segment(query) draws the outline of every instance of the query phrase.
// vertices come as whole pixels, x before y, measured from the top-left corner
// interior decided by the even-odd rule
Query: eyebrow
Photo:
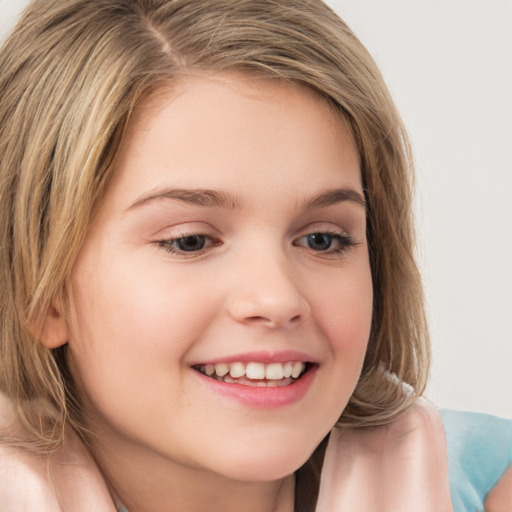
[[[127,210],[135,209],[152,202],[162,200],[176,200],[195,205],[210,208],[219,207],[232,210],[237,209],[242,209],[243,205],[242,201],[237,197],[225,191],[208,189],[191,189],[169,188],[167,189],[152,191],[142,196],[133,203]],[[301,207],[306,210],[311,210],[318,209],[334,205],[346,201],[354,203],[366,209],[366,201],[363,195],[354,189],[347,187],[328,190],[302,202]]]
[[[150,192],[142,196],[127,209],[129,210],[134,209],[154,201],[169,199],[179,200],[186,203],[204,207],[219,207],[229,209],[242,209],[242,203],[238,198],[228,193],[229,192],[207,189],[182,189],[171,188]]]
[[[354,203],[366,209],[367,204],[364,196],[353,188],[345,187],[344,188],[334,189],[323,192],[306,201],[302,204],[302,208],[309,210],[322,208],[334,205],[346,201]]]

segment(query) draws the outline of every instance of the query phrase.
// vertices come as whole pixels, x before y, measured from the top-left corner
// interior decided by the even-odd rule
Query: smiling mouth
[[[312,367],[312,363],[304,362],[295,362],[273,363],[267,364],[256,362],[241,363],[241,362],[195,365],[192,368],[202,374],[215,380],[231,384],[238,384],[255,387],[276,387],[287,386],[297,381]]]

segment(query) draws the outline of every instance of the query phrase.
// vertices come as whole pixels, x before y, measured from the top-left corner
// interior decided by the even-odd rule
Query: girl
[[[488,510],[500,510],[510,497],[511,426],[506,421],[440,412],[422,399],[430,359],[420,280],[414,260],[411,214],[411,165],[406,135],[374,62],[344,23],[322,3],[314,0],[39,0],[32,3],[0,54],[0,237],[2,283],[1,389],[3,393],[1,510],[218,511],[477,510],[485,498]],[[480,424],[493,433],[482,441],[474,431]],[[458,424],[472,434],[458,435]]]

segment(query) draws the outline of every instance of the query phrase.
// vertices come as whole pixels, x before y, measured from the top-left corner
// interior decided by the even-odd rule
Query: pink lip
[[[264,409],[272,409],[291,405],[298,402],[306,395],[312,384],[315,378],[318,365],[313,365],[303,376],[289,385],[277,387],[261,387],[244,385],[219,381],[195,371],[194,373],[202,384],[206,385],[209,389],[215,393],[236,401],[246,406]],[[262,361],[258,359],[248,359],[251,361]],[[241,359],[235,359],[232,361],[241,361]],[[293,358],[285,360],[290,362]]]
[[[192,362],[190,366],[203,365],[209,364],[212,365],[223,363],[227,364],[237,362],[247,363],[248,362],[259,362],[264,364],[293,362],[306,362],[319,363],[318,359],[308,354],[297,351],[290,350],[288,351],[282,351],[273,353],[260,351],[256,352],[247,352],[240,354],[231,355],[226,357],[221,357],[205,361],[198,361]]]

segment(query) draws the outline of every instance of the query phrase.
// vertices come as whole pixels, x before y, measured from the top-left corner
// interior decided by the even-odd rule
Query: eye
[[[326,233],[314,233],[306,236],[308,247],[312,249],[320,251],[324,251],[330,249],[332,245],[333,241],[333,235]]]
[[[174,242],[177,248],[182,251],[189,252],[198,251],[203,249],[206,243],[206,237],[203,235],[188,235],[190,236],[183,237],[176,240]]]
[[[162,247],[166,251],[173,254],[188,254],[199,253],[210,247],[219,244],[207,236],[199,234],[191,234],[172,239],[164,240],[156,242],[158,246]]]
[[[317,252],[332,254],[339,254],[356,244],[351,237],[344,233],[322,232],[314,232],[299,238],[293,245],[305,247]]]

